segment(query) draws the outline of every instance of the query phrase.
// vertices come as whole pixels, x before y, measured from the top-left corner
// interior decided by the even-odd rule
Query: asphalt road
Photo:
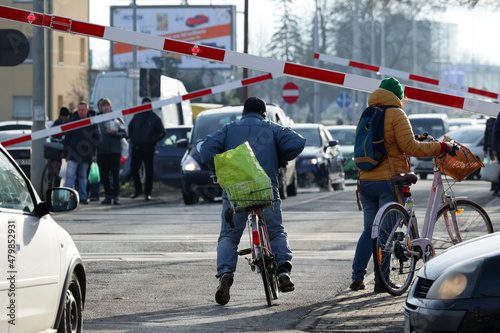
[[[260,275],[251,271],[244,258],[240,258],[231,293],[231,301],[225,306],[218,306],[213,299],[218,284],[215,276],[217,239],[220,226],[220,203],[185,206],[176,192],[162,196],[150,203],[123,198],[121,207],[104,206],[99,203],[92,203],[71,213],[55,215],[55,219],[72,235],[85,261],[88,281],[88,292],[84,315],[85,332],[252,332],[294,332],[305,316],[330,302],[338,292],[346,289],[349,285],[352,260],[356,243],[362,228],[362,212],[358,211],[354,192],[356,186],[347,186],[345,191],[321,193],[316,189],[301,190],[298,195],[283,201],[284,219],[294,257],[293,277],[297,291],[281,295],[275,307],[267,308]],[[456,195],[466,193],[471,199],[485,206],[492,197],[487,182],[467,181],[453,187]],[[413,188],[413,194],[418,207],[425,208],[431,181],[418,181]],[[241,245],[249,240],[245,233]]]

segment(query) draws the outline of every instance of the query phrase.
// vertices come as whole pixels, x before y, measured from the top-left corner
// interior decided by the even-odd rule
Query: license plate
[[[410,329],[410,325],[409,314],[407,311],[404,311],[404,333],[411,333]]]
[[[30,165],[31,161],[28,159],[19,159],[15,161],[20,165]]]

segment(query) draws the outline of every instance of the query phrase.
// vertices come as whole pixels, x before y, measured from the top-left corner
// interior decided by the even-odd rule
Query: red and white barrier
[[[401,79],[412,80],[441,87],[447,89],[469,93],[495,99],[499,99],[499,94],[479,89],[469,87],[445,81],[417,75],[402,71],[384,67],[358,62],[343,58],[317,53],[315,53],[314,58],[323,61],[343,66],[357,68],[367,70]]]
[[[127,109],[115,111],[98,115],[58,126],[52,127],[42,130],[33,132],[30,134],[2,142],[1,144],[5,147],[27,141],[40,139],[70,131],[78,128],[82,128],[90,125],[108,121],[123,116],[142,112],[153,109],[159,108],[166,105],[179,103],[183,101],[223,92],[239,88],[267,80],[279,77],[279,75],[267,74],[260,76],[224,84],[182,95],[163,100],[159,100],[146,104]]]
[[[166,51],[192,57],[196,57],[241,67],[323,83],[366,92],[371,92],[378,88],[380,80],[349,74],[262,57],[185,42],[126,30],[78,21],[63,17],[32,12],[5,6],[0,6],[0,18],[14,21],[67,33],[83,35],[162,51]],[[500,110],[500,104],[440,93],[409,86],[404,86],[405,96],[412,101],[461,110],[496,117]]]

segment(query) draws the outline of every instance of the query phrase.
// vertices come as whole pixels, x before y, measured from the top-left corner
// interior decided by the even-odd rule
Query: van
[[[438,113],[440,114],[413,114],[408,116],[414,133],[416,135],[422,135],[423,133],[427,133],[435,139],[441,138],[444,134],[449,132],[448,117],[446,114]],[[411,171],[419,175],[420,179],[427,179],[427,175],[433,173],[433,167],[432,157],[410,157],[410,165]]]
[[[116,111],[130,108],[141,104],[142,99],[139,95],[139,87],[137,90],[137,104],[134,104],[134,80],[128,76],[126,72],[101,72],[96,78],[94,86],[89,103],[91,108],[97,111],[97,102],[102,98],[107,98],[111,100],[113,110]],[[162,120],[165,127],[181,125],[192,125],[192,111],[190,101],[183,101],[179,103],[166,105],[158,110],[154,110]],[[160,98],[151,98],[152,101],[169,99],[173,97],[187,94],[186,88],[181,81],[162,75],[160,78]],[[128,115],[124,117],[127,126],[134,115]]]

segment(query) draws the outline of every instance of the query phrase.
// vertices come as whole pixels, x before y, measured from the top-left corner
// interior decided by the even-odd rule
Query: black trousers
[[[113,154],[97,154],[97,162],[99,166],[101,182],[103,185],[106,196],[113,197],[118,197],[120,192],[120,183],[119,176],[121,157],[121,153],[117,153]]]
[[[155,146],[149,147],[138,147],[133,145],[131,151],[131,177],[132,175],[135,191],[135,193],[142,193],[142,186],[139,171],[142,163],[144,163],[145,177],[144,192],[145,196],[151,195],[153,182],[153,162],[155,150]]]

